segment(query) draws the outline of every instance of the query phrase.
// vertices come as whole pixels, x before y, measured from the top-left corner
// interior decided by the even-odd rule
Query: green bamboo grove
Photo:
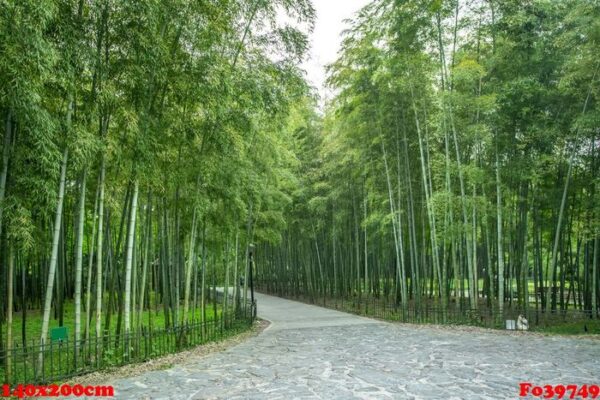
[[[335,94],[322,119],[309,113],[290,127],[298,140],[300,186],[286,212],[287,225],[279,244],[267,244],[259,253],[260,285],[270,292],[315,299],[376,299],[408,309],[431,307],[492,310],[498,312],[578,310],[599,315],[600,200],[598,188],[600,177],[600,70],[600,3],[584,1],[463,1],[374,0],[357,15],[346,33],[339,59],[330,66],[329,83]]]
[[[34,342],[47,344],[50,327],[68,325],[76,345],[106,334],[129,334],[151,326],[176,327],[219,313],[209,302],[217,285],[232,284],[245,274],[246,246],[253,240],[271,240],[283,226],[282,213],[287,200],[286,177],[294,163],[283,128],[291,107],[310,93],[297,64],[304,58],[314,15],[311,2],[282,0],[205,1],[21,0],[0,3],[0,109],[3,130],[0,194],[0,356],[9,372],[11,359],[1,351]],[[277,13],[286,12],[295,26],[278,24]],[[236,289],[236,304],[248,295]]]
[[[599,311],[600,211],[600,4],[596,1],[374,0],[357,14],[345,34],[338,60],[327,68],[332,99],[320,102],[300,66],[306,58],[315,12],[309,0],[165,0],[143,1],[91,0],[10,0],[0,2],[0,115],[2,122],[0,181],[0,361],[6,372],[11,370],[5,350],[32,342],[45,343],[53,326],[68,326],[76,347],[106,334],[137,334],[154,325],[169,329],[212,318],[228,308],[215,302],[217,286],[235,287],[233,304],[248,299],[249,247],[255,243],[255,280],[260,288],[271,293],[309,298],[378,300],[407,311],[431,306],[446,310],[536,311],[553,314],[577,310],[597,319]]]

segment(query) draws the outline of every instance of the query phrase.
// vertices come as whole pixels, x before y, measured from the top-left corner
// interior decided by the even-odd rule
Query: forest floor
[[[258,315],[272,324],[262,333],[228,349],[200,358],[179,358],[172,368],[142,373],[125,379],[102,380],[101,384],[114,384],[116,399],[286,399],[292,398],[331,399],[496,399],[519,398],[519,382],[531,382],[538,385],[555,384],[598,384],[600,351],[597,340],[559,336],[545,336],[527,333],[494,331],[477,328],[448,329],[444,326],[393,324],[265,295],[258,295]]]

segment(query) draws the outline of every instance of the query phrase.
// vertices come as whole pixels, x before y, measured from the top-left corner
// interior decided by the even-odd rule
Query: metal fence
[[[50,340],[43,344],[33,341],[25,347],[17,345],[0,353],[0,375],[5,383],[44,383],[62,381],[71,377],[112,367],[141,362],[194,347],[209,342],[220,340],[245,330],[254,323],[256,304],[247,303],[238,307],[235,313],[232,308],[220,313],[212,320],[203,322],[192,322],[173,327],[153,329],[145,326],[128,334],[112,334],[81,341],[77,347],[74,340],[54,341]]]
[[[474,309],[455,303],[443,308],[436,304],[425,302],[419,306],[414,304],[404,305],[391,303],[383,298],[367,297],[369,298],[354,296],[345,298],[302,295],[280,290],[274,290],[265,285],[260,285],[257,289],[264,293],[364,316],[405,323],[426,324],[442,324],[475,326],[494,329],[507,329],[507,321],[512,323],[510,329],[519,330],[541,330],[545,328],[571,324],[581,324],[583,333],[583,326],[589,321],[600,318],[591,311],[569,309],[548,311],[531,309],[523,310],[507,308],[501,312],[485,307]],[[517,322],[520,316],[525,319],[525,324]]]

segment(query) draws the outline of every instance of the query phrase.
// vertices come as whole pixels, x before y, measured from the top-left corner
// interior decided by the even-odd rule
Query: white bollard
[[[506,320],[505,323],[506,329],[509,330],[515,330],[516,328],[516,321],[514,320]]]

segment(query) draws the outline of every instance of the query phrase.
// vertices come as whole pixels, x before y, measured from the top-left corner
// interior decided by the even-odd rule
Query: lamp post
[[[253,243],[249,243],[249,280],[251,295],[251,305],[252,313],[253,317],[256,317],[256,306],[254,294],[253,279],[253,270],[254,268],[253,255],[255,247]]]

